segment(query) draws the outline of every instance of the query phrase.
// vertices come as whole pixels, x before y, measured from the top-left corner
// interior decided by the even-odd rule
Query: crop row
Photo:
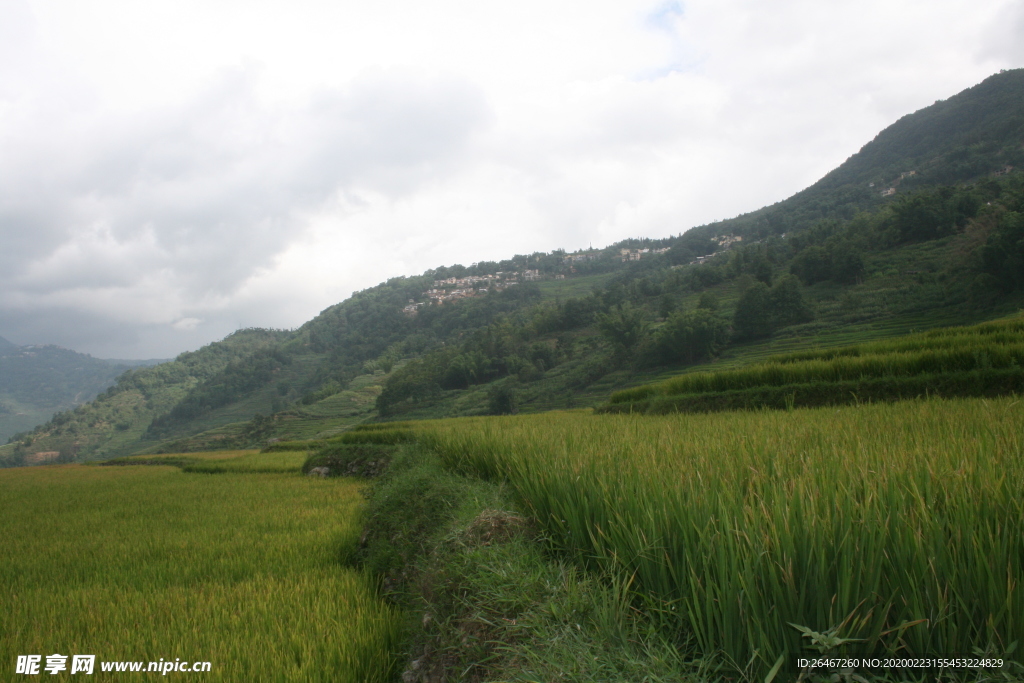
[[[885,377],[890,378],[1024,368],[1024,331],[1017,329],[1024,326],[1014,318],[999,325],[992,323],[972,328],[951,328],[948,334],[922,334],[861,346],[803,352],[773,357],[762,363],[731,370],[685,374],[657,384],[641,386],[613,393],[609,400],[611,406],[649,400],[658,396],[732,391],[756,388],[827,382],[846,382]]]
[[[828,359],[846,356],[872,355],[930,349],[958,348],[978,343],[989,345],[1019,344],[1024,337],[1024,319],[1016,317],[970,326],[938,328],[924,332],[905,335],[894,338],[842,347],[806,350],[773,356],[770,360],[781,363],[815,359]]]
[[[783,363],[770,362],[733,370],[695,373],[679,376],[657,385],[626,390],[613,394],[609,402],[614,405],[649,398],[653,396],[736,390],[817,382],[840,382],[870,378],[934,375],[996,369],[1024,369],[1024,343],[1011,345],[896,353]]]
[[[458,471],[507,481],[555,545],[589,563],[621,571],[632,578],[646,608],[666,616],[702,655],[720,653],[739,670],[750,664],[762,678],[779,656],[806,654],[809,643],[791,623],[822,633],[841,624],[837,637],[858,639],[832,652],[924,654],[983,651],[1001,653],[1024,636],[1024,593],[1021,589],[1024,528],[1024,403],[1013,398],[989,400],[933,400],[785,412],[744,412],[665,416],[553,414],[426,423],[421,438]]]
[[[737,390],[695,392],[686,394],[652,395],[645,400],[612,404],[596,409],[600,413],[617,413],[654,414],[725,411],[732,410],[783,409],[897,401],[929,396],[949,398],[960,397],[995,397],[1024,393],[1024,366],[1004,369],[995,369],[899,376],[863,377],[858,379],[839,381],[821,381],[776,385],[765,384]]]

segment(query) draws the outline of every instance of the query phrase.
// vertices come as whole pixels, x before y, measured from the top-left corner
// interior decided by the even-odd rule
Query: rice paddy
[[[300,471],[306,458],[305,451],[284,451],[262,452],[254,450],[242,451],[218,451],[182,454],[167,454],[131,456],[105,461],[102,465],[159,465],[163,464],[177,467],[186,472],[205,473],[284,473]]]
[[[1018,316],[967,327],[943,328],[872,343],[778,355],[746,367],[714,372],[696,372],[613,393],[604,412],[689,412],[756,407],[780,407],[832,405],[869,400],[898,400],[922,395],[957,396],[995,396],[1024,392],[1024,319]]]
[[[1024,401],[1013,397],[993,399],[934,399],[834,408],[658,416],[563,413],[428,422],[416,430],[456,471],[507,481],[556,546],[585,563],[619,571],[631,580],[639,605],[661,617],[697,657],[718,656],[735,670],[765,677],[775,662],[818,652],[796,626],[853,640],[830,649],[831,653],[924,655],[1011,652],[1024,635],[1024,595],[1021,584],[1024,555]]]
[[[187,459],[191,464],[223,467],[212,477],[167,466],[131,467],[61,466],[0,470],[0,506],[5,526],[5,540],[0,549],[0,610],[4,614],[0,645],[9,673],[18,655],[95,654],[100,661],[209,661],[212,669],[200,681],[389,681],[399,634],[399,615],[377,598],[373,579],[341,564],[341,558],[352,550],[360,532],[361,497],[357,484],[347,480],[315,480],[295,474],[306,454],[235,454],[229,458],[207,453],[159,457]],[[97,662],[95,680],[114,680],[119,674],[101,672]]]

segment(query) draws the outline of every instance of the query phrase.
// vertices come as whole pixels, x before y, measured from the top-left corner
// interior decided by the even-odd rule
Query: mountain
[[[6,355],[6,354],[17,350],[17,346],[6,339],[0,336],[0,356]]]
[[[627,240],[596,251],[520,254],[504,261],[440,267],[418,276],[391,279],[328,308],[296,331],[244,330],[166,364],[132,369],[93,401],[56,416],[0,450],[0,461],[16,465],[35,452],[59,452],[67,458],[89,459],[149,450],[194,450],[265,443],[268,439],[325,436],[370,419],[407,419],[598,405],[614,390],[705,367],[739,365],[781,351],[862,341],[936,326],[979,321],[1012,312],[1024,303],[1024,138],[1024,70],[1002,72],[957,95],[900,119],[814,185],[779,203],[736,218],[694,228],[676,238]]]
[[[67,410],[86,403],[115,382],[117,377],[129,368],[128,364],[113,363],[53,345],[33,345],[20,347],[0,338],[0,439],[6,441],[11,435],[34,427],[50,418],[54,413]]]
[[[128,368],[153,366],[171,361],[173,359],[102,359],[107,363],[111,365],[123,366]]]
[[[132,368],[115,365],[53,347],[26,347],[22,355],[33,354],[53,359],[69,359],[69,354],[94,361],[96,369],[106,369],[106,380],[94,386],[93,400],[57,414],[45,424],[15,436],[7,450],[25,448],[25,441],[39,445],[33,452],[60,452],[66,460],[103,451],[100,447],[134,449],[153,417],[172,408],[194,386],[230,367],[237,371],[251,367],[245,363],[249,355],[284,339],[288,333],[257,330],[242,330],[197,352],[181,354],[175,361]],[[39,386],[17,381],[17,365],[11,365],[9,386],[19,387],[23,395],[39,390]],[[51,362],[47,367],[51,372],[50,379],[74,375],[74,369]],[[22,367],[22,378],[29,373]],[[11,360],[10,355],[0,361]]]
[[[842,164],[813,185],[785,200],[759,210],[698,229],[696,233],[702,235],[725,232],[761,238],[774,234],[808,228],[823,219],[849,220],[859,212],[877,210],[893,197],[929,187],[970,182],[1004,171],[1008,166],[1017,169],[1024,167],[1024,68],[1001,72],[954,96],[901,118],[885,129]],[[890,187],[896,191],[893,195],[882,196]]]

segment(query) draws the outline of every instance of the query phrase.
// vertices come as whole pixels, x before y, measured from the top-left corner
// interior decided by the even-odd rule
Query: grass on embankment
[[[199,679],[222,681],[389,681],[400,621],[395,611],[376,597],[373,581],[360,572],[341,565],[341,558],[352,553],[359,537],[362,499],[357,484],[339,480],[316,480],[292,474],[199,476],[168,467],[89,467],[76,465],[0,470],[0,509],[5,525],[5,541],[0,547],[0,606],[5,626],[0,632],[0,650],[13,657],[18,654],[97,654],[96,680],[113,680],[120,675],[100,673],[100,660],[163,660],[211,661],[213,670]],[[260,466],[250,454],[238,459],[244,472]],[[189,454],[188,458],[223,464],[233,460]]]
[[[407,661],[402,680],[416,683],[506,681],[638,681],[659,682],[706,681],[703,662],[684,661],[672,635],[660,633],[661,618],[635,609],[625,581],[585,571],[571,562],[549,555],[547,542],[532,522],[517,512],[505,486],[445,471],[436,455],[414,444],[395,448],[389,469],[374,483],[367,508],[367,523],[359,556],[364,565],[383,578],[384,593],[407,610],[411,640],[405,646]]]
[[[823,409],[668,416],[549,414],[504,418],[473,418],[425,423],[417,430],[451,470],[507,483],[513,496],[555,546],[588,566],[634,577],[635,595],[666,615],[680,639],[693,636],[697,658],[719,654],[735,668],[761,680],[779,657],[813,653],[793,623],[822,633],[843,624],[839,637],[860,639],[832,652],[933,655],[982,651],[1003,655],[1024,638],[1024,566],[1024,401],[1003,397],[995,400],[929,400]]]

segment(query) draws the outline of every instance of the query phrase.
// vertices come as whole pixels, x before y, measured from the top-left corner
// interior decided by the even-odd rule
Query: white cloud
[[[175,322],[171,325],[175,330],[184,331],[193,331],[202,321],[197,318],[183,318]]]
[[[5,249],[0,252],[0,305],[24,311],[67,307],[138,324],[170,324],[194,309],[229,315],[232,299],[246,281],[272,264],[278,255],[309,229],[303,214],[342,197],[372,191],[393,201],[453,172],[472,133],[486,123],[486,107],[477,89],[453,78],[423,78],[396,70],[368,72],[343,89],[319,90],[291,106],[261,104],[254,95],[254,73],[228,69],[218,82],[188,102],[132,116],[102,115],[95,111],[40,112],[50,125],[41,130],[22,117],[23,134],[5,138],[0,173],[0,211]],[[197,323],[174,327],[180,331],[195,331]]]
[[[210,341],[241,325],[296,326],[352,292],[392,276],[530,251],[603,245],[628,236],[663,236],[777,201],[811,183],[899,117],[1024,60],[1016,36],[1024,15],[1012,0],[919,2],[837,2],[725,0],[478,3],[462,0],[387,3],[161,0],[145,3],[0,0],[0,334],[20,342],[54,341],[103,355],[163,356]]]

